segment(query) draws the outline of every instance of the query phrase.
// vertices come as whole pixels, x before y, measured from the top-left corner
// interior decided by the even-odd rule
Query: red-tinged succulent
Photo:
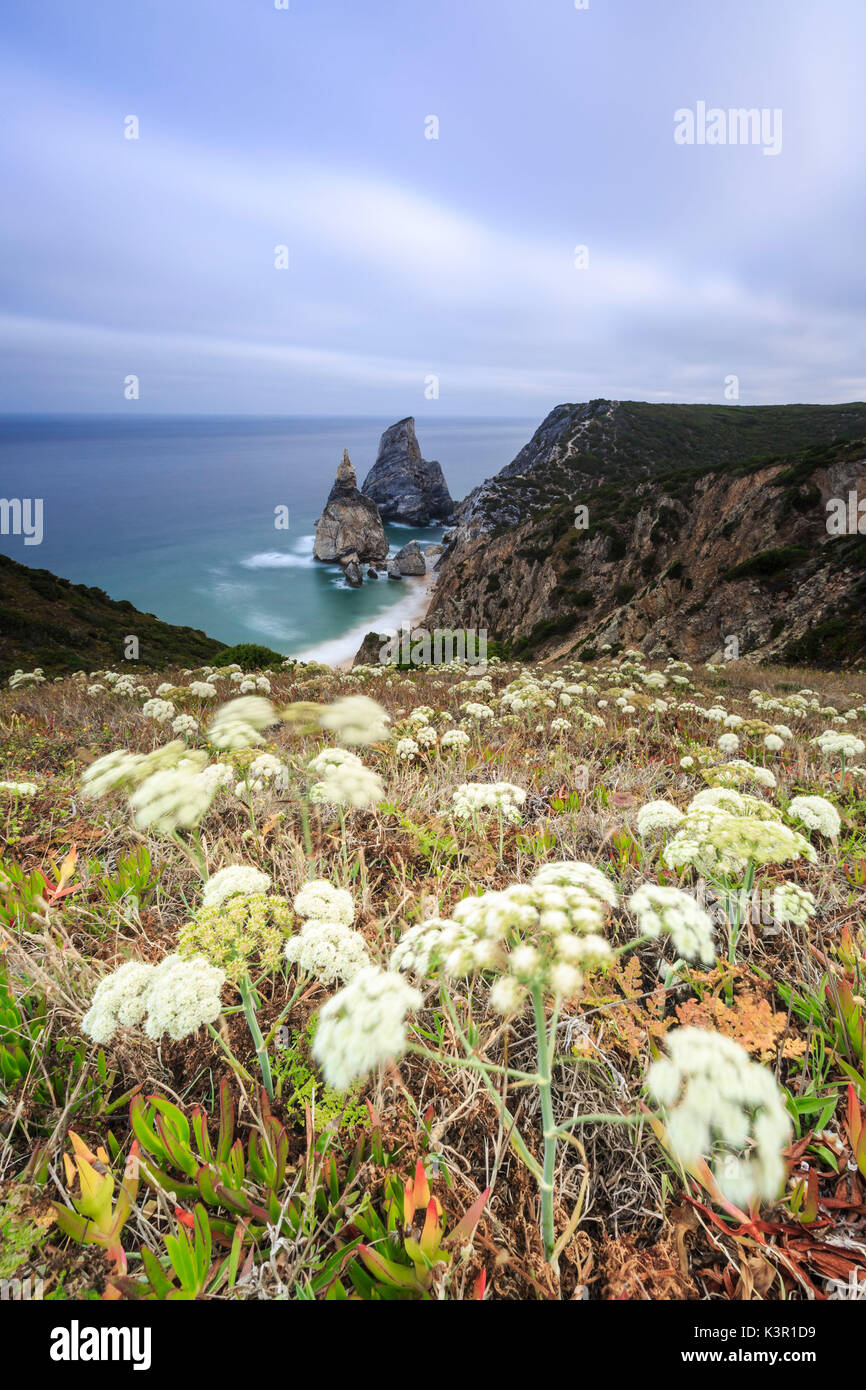
[[[114,1202],[115,1181],[108,1167],[108,1155],[102,1148],[95,1155],[74,1131],[68,1133],[76,1157],[74,1162],[66,1155],[64,1159],[68,1183],[72,1184],[77,1175],[80,1185],[80,1196],[72,1199],[73,1209],[54,1203],[57,1223],[65,1234],[83,1244],[95,1244],[103,1248],[114,1263],[118,1275],[126,1272],[126,1255],[120,1243],[121,1232],[132,1211],[139,1187],[139,1145],[134,1141],[127,1159],[116,1206]]]
[[[431,1191],[424,1164],[418,1159],[414,1177],[401,1184],[399,1179],[391,1179],[383,1206],[384,1220],[369,1201],[352,1221],[363,1237],[356,1250],[364,1269],[355,1264],[350,1270],[350,1276],[362,1298],[428,1298],[435,1281],[444,1275],[453,1264],[455,1252],[470,1242],[489,1195],[489,1188],[483,1191],[451,1232],[446,1233],[444,1215],[440,1201]]]

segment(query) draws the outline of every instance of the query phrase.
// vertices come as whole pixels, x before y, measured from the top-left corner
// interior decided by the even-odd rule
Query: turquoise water
[[[0,417],[0,494],[6,498],[43,498],[43,541],[27,546],[22,536],[0,535],[0,550],[25,564],[48,569],[78,583],[94,585],[166,621],[196,627],[225,642],[258,641],[287,654],[304,654],[366,632],[372,626],[395,626],[418,590],[381,578],[353,591],[346,585],[339,567],[319,564],[312,559],[313,528],[330,489],[343,447],[347,447],[361,482],[374,461],[380,434],[393,421],[368,418],[257,417],[69,417]],[[530,436],[538,421],[418,419],[415,425],[424,458],[439,459],[455,500],[508,463]],[[386,528],[393,550],[415,537],[425,544],[440,539],[441,530],[389,524]],[[288,508],[289,529],[275,528],[276,508]]]

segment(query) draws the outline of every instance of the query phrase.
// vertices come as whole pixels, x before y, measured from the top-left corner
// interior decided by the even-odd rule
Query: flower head
[[[778,922],[788,922],[798,925],[805,925],[808,919],[816,913],[816,903],[813,893],[793,883],[784,883],[775,887],[772,897],[772,913]]]
[[[364,695],[342,697],[327,707],[319,714],[319,721],[322,727],[333,732],[341,743],[352,746],[368,745],[385,740],[389,737],[388,725],[391,718],[377,702]]]
[[[277,969],[287,933],[292,925],[291,910],[284,899],[255,892],[227,896],[212,904],[203,906],[191,921],[182,927],[179,934],[179,953],[184,957],[199,954],[222,970],[227,978],[236,982],[249,973],[254,962],[260,969],[271,972]]]
[[[790,1140],[791,1124],[780,1088],[769,1069],[753,1061],[738,1043],[718,1033],[689,1027],[672,1031],[666,1038],[668,1056],[651,1064],[647,1079],[648,1089],[665,1110],[665,1124],[670,1145],[684,1166],[691,1167],[702,1157],[712,1156],[714,1174],[724,1195],[742,1206],[760,1198],[772,1202],[778,1195],[786,1173],[781,1151]]]
[[[390,1058],[400,1056],[406,1047],[405,1015],[421,1006],[422,997],[419,991],[410,986],[400,974],[370,965],[361,969],[347,985],[323,1005],[318,1016],[318,1025],[312,1047],[313,1055],[321,1067],[327,1084],[341,1090],[347,1089],[355,1079],[364,1076]]]
[[[471,819],[480,812],[485,811],[497,812],[506,822],[519,823],[521,819],[520,808],[526,800],[526,793],[522,788],[503,781],[491,783],[472,783],[459,785],[452,795],[454,817],[459,820]]]
[[[340,922],[351,927],[355,917],[355,909],[352,897],[347,890],[335,887],[326,880],[313,880],[306,883],[295,896],[293,905],[297,914],[303,918]]]
[[[665,800],[654,800],[645,805],[637,812],[637,827],[639,835],[644,838],[656,830],[676,828],[682,821],[684,817],[682,812],[671,803]]]
[[[817,796],[798,796],[793,798],[788,807],[788,815],[810,829],[816,830],[828,838],[837,838],[841,830],[841,819],[838,811],[834,805],[823,797]]]
[[[224,973],[199,955],[187,960],[174,954],[164,958],[154,970],[146,992],[147,1016],[144,1027],[145,1035],[157,1041],[164,1033],[176,1041],[196,1032],[202,1025],[214,1022],[221,1010],[220,992],[225,980]]]
[[[97,1043],[103,1045],[110,1042],[118,1027],[135,1027],[141,1023],[147,1010],[146,990],[154,971],[154,966],[141,962],[130,961],[102,979],[97,986],[90,1008],[82,1020],[82,1030]]]
[[[209,808],[214,792],[201,778],[196,764],[182,765],[155,772],[141,783],[130,799],[136,825],[140,828],[152,828],[155,832],[170,834],[179,828],[192,828],[198,824]]]
[[[261,732],[278,721],[278,715],[270,701],[261,696],[248,695],[229,701],[218,709],[209,727],[208,737],[213,746],[222,749],[239,749],[259,745],[263,742]]]
[[[323,984],[330,984],[339,979],[348,983],[362,969],[370,964],[365,942],[360,932],[339,921],[327,921],[315,918],[306,922],[299,933],[289,938],[284,947],[286,960],[298,964],[303,971],[313,975]]]
[[[628,908],[638,917],[640,933],[655,939],[663,932],[668,933],[678,954],[688,959],[700,958],[704,965],[711,966],[715,959],[712,919],[690,895],[676,888],[645,884],[629,898]]]
[[[271,885],[271,880],[269,876],[249,865],[230,865],[218,871],[208,879],[204,887],[202,898],[205,907],[219,907],[226,899],[235,895],[248,896],[267,893]]]

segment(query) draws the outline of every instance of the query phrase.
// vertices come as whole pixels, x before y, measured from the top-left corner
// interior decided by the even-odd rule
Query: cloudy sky
[[[866,398],[866,333],[863,328],[866,4],[858,0],[590,0],[587,10],[563,0],[297,0],[285,11],[268,0],[6,0],[0,72],[4,209],[0,234],[0,411],[123,411],[125,377],[139,377],[141,412],[503,415],[540,416],[559,401],[596,397],[724,401],[726,377],[738,377],[740,402],[837,401]],[[761,144],[677,144],[674,112],[709,107],[781,110],[781,151],[765,155]],[[139,139],[125,138],[130,115],[138,119]],[[279,246],[288,247],[288,270],[275,266]]]

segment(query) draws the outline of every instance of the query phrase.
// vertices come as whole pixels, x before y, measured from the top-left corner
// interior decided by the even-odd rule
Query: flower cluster
[[[491,783],[471,783],[459,785],[452,795],[454,817],[459,820],[473,819],[480,811],[496,812],[503,820],[513,823],[520,823],[521,817],[520,807],[525,803],[526,791],[505,781]]]
[[[270,701],[261,696],[248,695],[231,700],[218,709],[208,729],[208,737],[213,746],[221,749],[234,750],[260,745],[263,741],[261,735],[263,730],[276,723],[278,719],[277,713]]]
[[[141,783],[130,799],[136,826],[141,829],[150,828],[159,833],[171,834],[179,828],[188,829],[196,827],[210,807],[212,792],[200,776],[200,766],[187,762],[155,773]]]
[[[278,968],[286,937],[293,920],[290,908],[284,899],[257,892],[243,895],[237,893],[214,904],[204,906],[180,929],[178,945],[180,954],[185,957],[198,953],[222,970],[229,980],[236,982],[248,974],[254,961],[261,969],[271,972]]]
[[[463,899],[455,908],[451,919],[433,918],[407,930],[392,955],[391,968],[426,976],[440,969],[447,976],[461,977],[479,969],[499,976],[491,992],[491,1005],[505,1015],[520,1010],[529,991],[538,989],[564,997],[576,997],[583,986],[583,970],[605,964],[613,956],[608,942],[601,936],[609,906],[616,905],[617,895],[610,881],[595,867],[575,860],[546,866],[527,884]]]
[[[816,901],[812,893],[796,884],[784,883],[775,887],[772,897],[772,912],[777,921],[792,923],[796,925],[805,925],[808,919],[816,913]]]
[[[314,976],[323,984],[333,984],[337,979],[347,982],[370,963],[363,935],[342,922],[312,918],[304,924],[300,932],[285,943],[284,954],[289,962],[298,964],[301,970]]]
[[[174,954],[165,957],[158,966],[130,961],[102,980],[97,987],[89,1010],[82,1020],[82,1030],[98,1044],[108,1044],[119,1027],[135,1027],[143,1022],[146,1035],[156,1041],[165,1034],[177,1041],[195,1032],[204,1024],[214,1022],[221,1010],[220,993],[226,977],[222,971],[198,955],[188,960]]]
[[[30,782],[0,781],[0,792],[7,792],[16,796],[34,796],[38,791],[38,785]]]
[[[236,895],[248,896],[267,893],[271,886],[271,880],[268,875],[248,865],[230,865],[220,870],[210,877],[205,884],[202,897],[203,905],[207,907],[219,907],[226,899]]]
[[[699,958],[707,967],[716,961],[712,919],[690,895],[676,888],[645,884],[629,898],[628,907],[637,916],[641,934],[656,939],[664,932],[668,933],[678,954],[687,959]]]
[[[817,745],[826,756],[839,755],[844,758],[848,758],[858,756],[866,750],[866,744],[862,739],[850,734],[835,731],[827,730],[812,740],[813,744]]]
[[[743,1206],[757,1199],[775,1200],[785,1178],[785,1164],[780,1152],[790,1140],[791,1124],[779,1086],[769,1069],[752,1061],[740,1044],[718,1033],[688,1027],[675,1030],[667,1035],[668,1056],[653,1063],[646,1078],[651,1095],[664,1107],[667,1136],[673,1150],[684,1167],[692,1167],[700,1158],[712,1155],[714,1174],[724,1195]]]
[[[802,835],[776,820],[716,811],[695,811],[690,813],[662,852],[662,858],[669,867],[679,870],[690,866],[707,877],[742,878],[750,862],[757,866],[786,863],[803,857],[812,862],[816,859],[815,851]]]
[[[703,770],[702,774],[706,782],[711,786],[738,787],[750,782],[771,789],[775,788],[777,784],[775,776],[768,769],[750,763],[742,759],[736,759]]]
[[[788,816],[798,821],[809,829],[816,830],[825,837],[835,839],[839,835],[841,828],[841,818],[835,806],[824,798],[817,796],[798,796],[793,798],[788,807]]]
[[[671,803],[664,800],[655,800],[644,805],[637,813],[637,827],[639,835],[644,838],[657,830],[663,830],[672,829],[678,826],[684,818],[684,814]]]
[[[406,1046],[406,1014],[422,1005],[422,996],[418,990],[410,986],[400,974],[369,965],[361,969],[347,985],[323,1005],[318,1015],[318,1024],[312,1048],[313,1056],[321,1067],[327,1085],[344,1091],[358,1078],[364,1076],[389,1059],[401,1055]]]
[[[378,804],[384,799],[385,789],[381,778],[375,771],[368,769],[356,755],[344,749],[328,749],[313,758],[308,766],[308,770],[321,779],[312,784],[309,795],[311,802],[366,809]]]
[[[304,885],[295,896],[293,904],[296,913],[302,918],[335,921],[351,926],[354,921],[355,913],[354,903],[351,895],[347,890],[335,887],[326,880],[311,880]]]
[[[332,732],[342,744],[352,746],[369,745],[389,738],[390,717],[378,703],[366,696],[348,696],[337,700],[319,713],[319,721],[322,727]]]

